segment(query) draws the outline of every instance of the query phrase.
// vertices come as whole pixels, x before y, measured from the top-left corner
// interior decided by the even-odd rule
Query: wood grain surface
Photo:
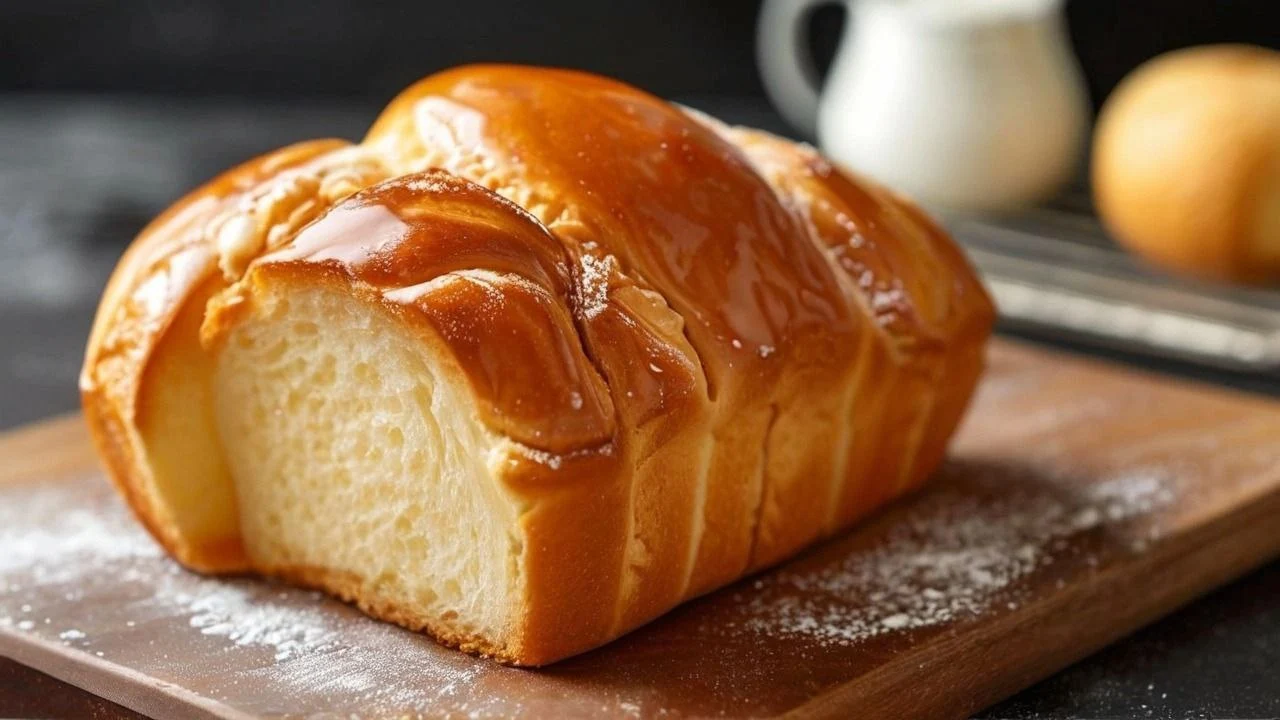
[[[167,717],[331,716],[622,717],[745,716],[959,718],[1006,696],[1280,553],[1280,404],[1001,342],[993,345],[988,376],[943,470],[929,487],[853,531],[770,571],[693,602],[607,647],[537,672],[505,668],[446,649],[313,594],[250,579],[210,580],[179,570],[140,532],[97,471],[77,417],[54,421],[0,438],[0,653],[149,716]]]

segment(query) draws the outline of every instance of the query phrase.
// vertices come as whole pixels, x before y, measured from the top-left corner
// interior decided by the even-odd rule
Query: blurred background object
[[[783,115],[800,131],[817,135],[824,152],[853,168],[930,206],[962,210],[987,210],[1021,206],[1047,197],[1073,177],[1082,154],[1089,116],[1081,70],[1070,50],[1060,0],[848,0],[846,29],[822,89],[813,71],[804,20],[823,0],[766,0],[758,21],[758,57],[766,90]]]
[[[830,71],[822,84],[810,48],[809,24],[837,26],[839,17],[815,18],[815,9],[833,4],[822,0],[765,0],[757,24],[757,56],[767,94],[794,129],[816,137],[828,155],[942,212],[985,274],[1008,327],[1135,353],[1247,373],[1280,375],[1280,303],[1275,292],[1242,290],[1166,278],[1121,253],[1094,216],[1087,188],[1077,172],[1086,153],[1089,121],[1081,70],[1068,43],[1060,0],[848,0]],[[1127,247],[1158,266],[1217,282],[1273,282],[1280,263],[1280,71],[1273,51],[1255,45],[1233,45],[1228,51],[1199,45],[1145,65],[1111,97],[1093,80],[1094,96],[1106,100],[1093,156],[1094,191],[1110,228]],[[1075,5],[1076,46],[1087,59],[1096,45],[1082,39],[1094,21],[1117,18],[1100,8]],[[1109,37],[1111,46],[1129,46],[1143,35]],[[1164,13],[1146,29],[1147,36],[1164,29]],[[1165,9],[1191,9],[1185,2]]]
[[[1280,52],[1250,45],[1211,45],[1178,50],[1156,58],[1134,71],[1108,100],[1099,119],[1092,161],[1092,183],[1101,219],[1118,240],[1156,264],[1185,274],[1228,282],[1273,283],[1280,281]]]
[[[576,67],[613,76],[727,119],[794,136],[791,126],[770,106],[757,70],[755,42],[761,3],[744,0],[659,0],[609,4],[584,0],[437,2],[428,0],[265,2],[256,0],[45,0],[0,4],[0,429],[77,408],[76,377],[93,310],[117,257],[146,222],[193,186],[248,157],[307,137],[359,137],[384,103],[410,82],[443,67],[475,61],[504,61]],[[1123,252],[1098,222],[1083,176],[1043,204],[996,216],[947,214],[944,219],[978,264],[1001,307],[1003,331],[1257,391],[1280,393],[1280,294],[1273,289],[1226,287],[1164,276]],[[985,713],[984,717],[1280,716],[1275,668],[1280,652],[1280,569],[1274,565]],[[1246,43],[1273,49],[1280,45],[1274,0],[1067,0],[1064,10],[1070,50],[1078,59],[1091,108],[1102,108],[1120,80],[1145,61],[1170,50],[1212,43]],[[849,22],[840,2],[814,8],[803,23],[814,78],[824,77]],[[909,83],[886,56],[865,67]]]
[[[0,3],[0,39],[6,61],[0,65],[0,90],[73,93],[159,93],[185,96],[282,97],[344,97],[375,109],[413,80],[448,65],[489,60],[571,66],[608,74],[663,95],[707,94],[759,97],[764,93],[754,63],[755,22],[761,3],[735,0],[652,0],[642,3],[594,3],[583,0],[439,2],[427,0],[388,0],[371,9],[364,0],[318,0],[266,3],[255,0],[133,0],[127,3],[103,3],[90,0]],[[1125,75],[1146,60],[1169,50],[1208,43],[1235,42],[1277,47],[1280,37],[1270,0],[1072,0],[1065,5],[1072,47],[1082,63],[1092,105],[1096,108]],[[824,74],[842,32],[843,12],[837,1],[816,10],[811,23],[817,70]]]

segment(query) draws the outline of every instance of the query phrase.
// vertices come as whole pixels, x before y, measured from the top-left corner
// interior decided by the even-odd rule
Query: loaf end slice
[[[495,479],[489,462],[500,456],[500,439],[480,422],[472,396],[446,350],[429,347],[431,339],[373,302],[358,302],[336,284],[293,279],[271,282],[258,278],[247,312],[222,341],[214,382],[217,421],[239,501],[242,541],[252,565],[259,571],[327,590],[380,617],[433,634],[449,644],[513,661],[521,659],[514,638],[518,610],[522,537],[516,525],[522,504]]]
[[[619,470],[608,390],[584,353],[567,303],[568,281],[561,247],[536,221],[483,188],[443,174],[428,174],[380,183],[337,206],[284,247],[253,262],[243,279],[211,301],[201,334],[214,363],[214,415],[238,504],[242,545],[253,570],[329,591],[377,617],[431,634],[447,644],[516,664],[539,665],[599,645],[612,637],[626,532],[626,475]]]

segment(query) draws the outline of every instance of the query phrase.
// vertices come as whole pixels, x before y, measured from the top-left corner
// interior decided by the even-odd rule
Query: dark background
[[[468,62],[503,61],[575,67],[609,74],[665,96],[703,95],[762,96],[752,50],[757,3],[750,0],[646,0],[631,2],[592,0],[447,0],[265,2],[261,0],[132,0],[118,3],[89,0],[0,1],[0,91],[111,92],[254,97],[342,97],[378,106],[413,80],[439,68]],[[1073,0],[1067,3],[1069,26],[1096,105],[1129,69],[1160,52],[1188,45],[1229,41],[1280,46],[1280,8],[1275,0]],[[844,13],[833,4],[814,18],[820,59],[833,49]]]
[[[570,66],[608,74],[745,124],[786,131],[763,97],[752,51],[758,2],[750,0],[593,0],[312,1],[212,0],[0,0],[0,407],[0,430],[76,407],[75,378],[93,308],[117,255],[147,220],[200,181],[252,155],[308,136],[358,137],[387,99],[415,79],[446,66],[482,60]],[[1175,718],[1280,717],[1280,563],[1274,563],[980,715],[987,718]],[[1165,50],[1228,40],[1280,47],[1280,0],[1068,0],[1067,22],[1096,107],[1128,70]],[[0,664],[0,717],[29,712],[70,718],[88,713],[42,702],[74,693],[52,680],[28,679],[14,664]],[[833,6],[817,12],[812,25],[819,65],[833,53],[844,12]]]

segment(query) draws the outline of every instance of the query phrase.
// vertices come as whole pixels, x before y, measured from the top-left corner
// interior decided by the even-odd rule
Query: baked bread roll
[[[1210,45],[1177,50],[1148,61],[1127,77],[1107,100],[1098,118],[1091,164],[1091,183],[1098,212],[1107,229],[1119,242],[1156,265],[1178,273],[1218,281],[1259,284],[1280,283],[1280,51],[1249,45]]]
[[[329,591],[380,617],[511,664],[541,665],[599,646],[688,599],[779,561],[921,483],[939,463],[981,372],[993,308],[973,271],[943,231],[913,205],[830,164],[810,149],[755,131],[732,128],[614,81],[569,71],[479,65],[430,76],[395,99],[359,145],[322,141],[293,146],[247,163],[194,192],[146,229],[120,262],[99,308],[81,380],[86,417],[110,474],[148,529],[182,564],[207,572],[257,572]]]

